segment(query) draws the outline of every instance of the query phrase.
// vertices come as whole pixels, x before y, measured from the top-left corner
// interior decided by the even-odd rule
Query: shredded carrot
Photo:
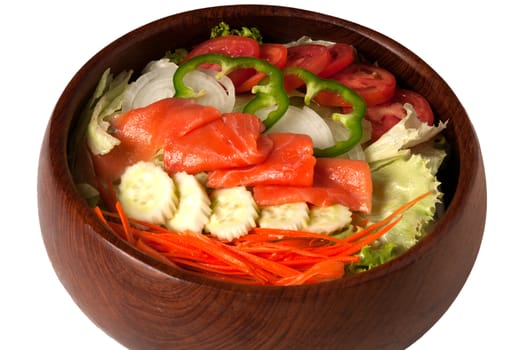
[[[172,261],[158,251],[158,250],[154,249],[147,244],[141,239],[140,238],[136,240],[136,247],[140,250],[154,258],[159,260],[160,261],[169,265],[176,266]]]
[[[106,220],[105,215],[101,209],[98,206],[94,208],[94,211],[97,216],[104,224],[108,225],[108,221]]]
[[[382,220],[371,225],[362,230],[357,233],[350,236],[345,239],[347,241],[353,241],[358,239],[386,225],[395,218],[414,205],[418,202],[426,197],[432,193],[432,191],[428,191],[421,195],[406,203],[397,209],[388,216]]]
[[[130,224],[126,215],[120,203],[120,202],[117,201],[115,205],[118,214],[120,218],[121,222],[123,226],[124,232],[126,239],[129,243],[134,244],[135,240],[131,232],[130,228]]]
[[[377,231],[366,237],[361,240],[353,242],[348,249],[338,254],[346,256],[358,253],[360,252],[362,248],[372,243],[381,237],[385,234],[398,223],[402,219],[401,215],[394,220]]]
[[[344,275],[344,264],[341,262],[333,260],[327,260],[316,263],[312,266],[306,271],[298,275],[289,277],[285,277],[277,281],[275,285],[296,285],[308,283],[322,282],[322,281],[340,278]]]
[[[260,235],[267,236],[269,240],[276,239],[291,238],[293,237],[308,238],[326,240],[338,243],[340,239],[327,235],[323,234],[315,233],[307,231],[301,231],[281,229],[269,228],[256,227],[251,230],[251,232]],[[245,235],[240,238],[240,240],[252,240],[257,236],[251,235]]]
[[[225,242],[200,232],[190,232],[176,233],[164,227],[127,217],[120,203],[115,202],[115,212],[102,210],[98,207],[94,208],[95,215],[117,235],[145,253],[165,263],[191,271],[198,275],[225,281],[248,284],[291,285],[321,282],[342,277],[345,273],[345,264],[360,262],[360,252],[362,248],[372,243],[384,235],[401,220],[403,212],[432,192],[427,192],[403,205],[381,221],[374,223],[344,239],[311,232],[264,228],[253,228],[250,233],[232,242]],[[367,225],[367,219],[360,219],[363,224]]]

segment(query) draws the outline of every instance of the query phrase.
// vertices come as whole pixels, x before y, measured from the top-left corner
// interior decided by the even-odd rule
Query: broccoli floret
[[[263,38],[258,28],[254,27],[247,27],[243,26],[239,29],[231,29],[229,25],[223,21],[211,29],[210,37],[212,38],[230,35],[234,35],[252,38],[259,43],[263,43]]]
[[[184,58],[188,53],[189,52],[185,49],[181,48],[180,49],[176,49],[172,51],[167,51],[165,54],[165,58],[167,58],[172,62],[178,65],[181,63]]]

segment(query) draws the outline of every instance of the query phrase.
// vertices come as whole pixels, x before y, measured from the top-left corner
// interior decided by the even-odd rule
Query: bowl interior
[[[417,56],[403,46],[382,34],[354,23],[304,10],[272,6],[245,5],[241,6],[226,6],[192,11],[160,19],[132,31],[105,47],[83,66],[69,84],[59,102],[53,117],[66,127],[66,140],[74,139],[72,135],[78,126],[82,109],[90,97],[103,71],[110,66],[115,75],[122,70],[133,69],[137,75],[148,61],[158,59],[168,51],[181,47],[190,47],[208,38],[210,28],[223,20],[229,23],[232,27],[255,26],[261,30],[266,42],[284,42],[295,40],[304,35],[319,39],[350,43],[367,59],[391,71],[396,75],[399,86],[409,88],[419,92],[429,100],[437,119],[448,122],[446,136],[451,148],[450,154],[438,176],[441,183],[446,211],[442,220],[448,220],[450,206],[460,182],[470,181],[470,168],[461,169],[462,159],[459,150],[464,149],[472,142],[476,142],[468,117],[454,94],[437,73]],[[147,257],[123,243],[112,239],[104,229],[99,227],[101,234],[126,252],[165,272],[195,279],[184,272],[176,271]],[[415,249],[411,249],[386,267],[382,266],[363,276],[352,276],[358,282],[395,269],[394,265],[403,265],[411,261]],[[440,234],[439,230],[434,230],[420,244],[424,250]],[[68,158],[74,161],[76,145],[70,141],[67,152]],[[86,215],[94,220],[93,215],[86,207]],[[70,179],[69,185],[74,192],[74,180]]]

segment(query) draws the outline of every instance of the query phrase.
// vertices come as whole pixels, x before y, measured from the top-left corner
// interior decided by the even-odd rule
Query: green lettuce
[[[440,132],[446,128],[447,123],[439,122],[438,126],[431,126],[419,120],[413,106],[405,103],[404,107],[407,113],[406,117],[399,122],[372,144],[365,148],[364,152],[367,162],[374,163],[383,160],[388,160],[395,157],[408,156],[411,152],[411,148],[415,146],[426,142],[435,138]]]
[[[442,193],[439,188],[440,183],[436,177],[437,172],[446,155],[446,148],[439,133],[446,127],[446,123],[441,122],[436,126],[431,126],[420,121],[411,105],[404,104],[408,115],[375,142],[365,148],[364,154],[371,167],[373,186],[372,212],[369,218],[372,222],[380,221],[405,204],[425,193],[431,193],[403,213],[403,219],[380,239],[379,243],[394,244],[404,250],[410,248],[426,233],[429,226],[434,220],[437,204],[441,202]]]
[[[385,162],[380,166],[374,167],[372,171],[373,190],[372,211],[369,217],[372,222],[380,221],[398,208],[430,190],[431,194],[427,196],[405,211],[402,220],[380,239],[384,243],[390,242],[407,249],[414,245],[421,236],[426,232],[427,226],[434,218],[437,203],[439,203],[442,195],[439,189],[439,182],[436,178],[427,164],[427,159],[418,154],[413,154],[409,157],[399,157],[389,162]]]
[[[114,147],[120,143],[120,140],[111,135],[108,131],[110,124],[108,119],[116,113],[121,110],[122,104],[124,100],[124,93],[128,87],[128,83],[133,71],[122,72],[114,78],[108,68],[103,74],[88,105],[88,110],[91,115],[87,127],[87,144],[93,154],[98,155],[103,155],[107,153]]]
[[[397,246],[392,243],[387,243],[389,244],[379,245],[373,247],[370,245],[363,247],[360,252],[359,255],[361,259],[358,263],[349,264],[347,267],[347,272],[354,273],[363,272],[371,269],[377,266],[385,263],[397,256]]]

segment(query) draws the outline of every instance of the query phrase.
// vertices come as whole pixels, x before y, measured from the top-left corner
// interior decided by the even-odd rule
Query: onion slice
[[[221,112],[226,113],[232,112],[234,107],[236,98],[234,85],[229,77],[224,75],[219,79],[216,77],[218,73],[217,71],[206,69],[200,69],[187,73],[183,79],[185,85],[190,87],[196,91],[200,91],[200,96],[194,99],[196,102],[203,105],[213,106]]]
[[[145,68],[142,75],[135,81],[130,84],[125,93],[122,108],[122,113],[133,109],[143,107],[162,99],[174,96],[174,89],[172,79],[175,72],[178,66],[164,58],[160,60],[150,62]]]
[[[333,146],[335,142],[332,132],[328,125],[322,117],[312,109],[306,106],[301,108],[296,106],[290,105],[287,111],[268,131],[269,133],[284,132],[303,134],[309,135],[313,142],[314,147],[322,149]]]
[[[125,93],[122,108],[123,112],[133,109],[143,107],[162,99],[172,97],[176,94],[173,84],[173,76],[178,66],[167,59],[167,57],[156,61],[152,61],[146,65],[141,76],[128,87]],[[196,91],[204,92],[194,100],[199,104],[213,106],[223,113],[232,112],[235,101],[235,90],[234,85],[229,77],[223,76],[219,79],[215,78],[218,72],[211,70],[200,69],[191,72],[185,76],[184,81],[187,86],[191,87]]]

